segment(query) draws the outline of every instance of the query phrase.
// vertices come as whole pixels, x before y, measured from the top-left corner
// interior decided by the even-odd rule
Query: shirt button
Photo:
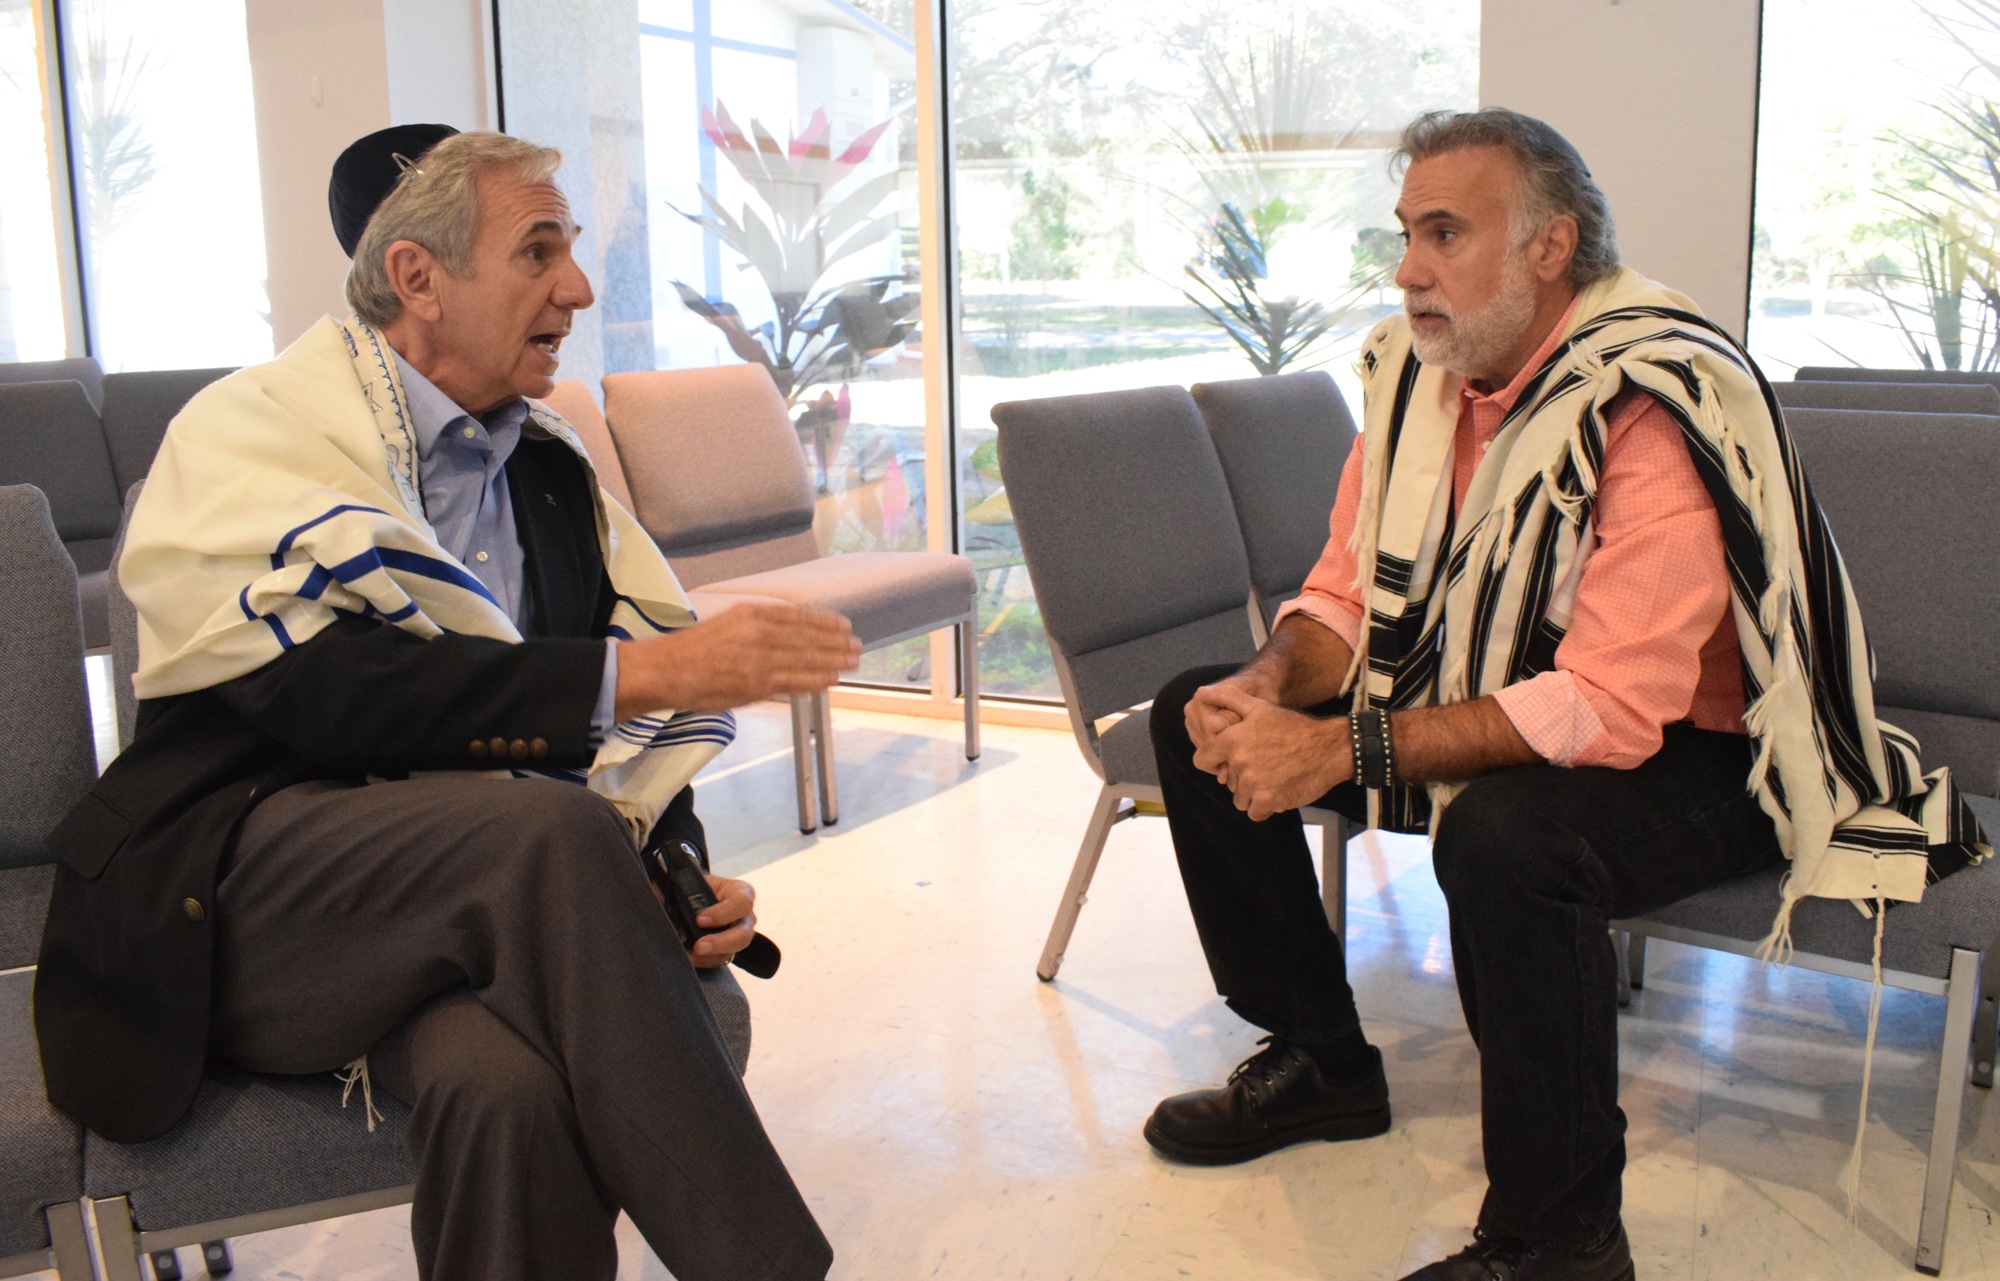
[[[477,434],[475,427],[469,425],[463,428],[462,435],[467,439],[475,439]]]
[[[202,904],[196,898],[190,897],[183,900],[182,908],[185,915],[191,922],[199,923],[205,919],[205,910]]]
[[[479,563],[486,563],[489,559],[489,554],[485,551],[478,551],[475,556],[475,560]]]

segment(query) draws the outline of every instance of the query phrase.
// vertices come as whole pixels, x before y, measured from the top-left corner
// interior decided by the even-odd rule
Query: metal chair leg
[[[812,833],[818,826],[813,796],[813,751],[810,708],[810,695],[798,694],[790,698],[799,830],[803,833]]]
[[[140,1264],[138,1235],[126,1196],[92,1200],[92,1206],[96,1228],[97,1250],[105,1281],[143,1281]]]
[[[1629,957],[1632,937],[1628,932],[1613,929],[1611,935],[1615,952],[1614,965],[1616,977],[1616,998],[1619,1009],[1629,1007],[1632,997],[1631,971]]]
[[[1972,1049],[1972,1029],[1980,999],[1981,957],[1977,952],[1955,947],[1947,988],[1948,1001],[1932,1135],[1914,1265],[1919,1271],[1935,1277],[1941,1270],[1953,1186],[1963,1101]]]
[[[959,624],[960,685],[964,706],[965,749],[967,760],[978,760],[981,754],[979,712],[978,634],[975,616]]]
[[[1643,988],[1644,973],[1646,958],[1647,939],[1644,935],[1627,934],[1626,971],[1629,988],[1636,991]]]
[[[1052,981],[1061,964],[1111,827],[1134,811],[1120,808],[1121,794],[1107,785],[1100,792],[1036,971],[1042,981]]]
[[[825,690],[812,695],[816,746],[815,757],[818,775],[818,791],[821,822],[829,827],[839,822],[829,694]]]
[[[49,1206],[45,1211],[45,1220],[48,1228],[59,1281],[93,1281],[95,1273],[91,1263],[89,1246],[80,1202],[71,1201]]]
[[[2000,946],[1988,948],[1982,964],[1981,996],[1972,1034],[1972,1083],[1983,1088],[1993,1088],[1996,1050],[1996,1039],[2000,1039]]]

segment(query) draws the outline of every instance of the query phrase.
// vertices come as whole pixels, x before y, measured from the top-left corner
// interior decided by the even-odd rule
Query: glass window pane
[[[748,361],[766,367],[784,395],[817,491],[816,533],[823,552],[925,549],[926,448],[918,315],[912,45],[907,37],[841,3],[799,5],[788,0],[645,0],[502,0],[500,32],[506,64],[549,67],[549,43],[535,33],[584,32],[574,59],[524,88],[507,81],[509,130],[565,148],[565,183],[597,204],[579,220],[602,224],[615,204],[622,225],[644,232],[594,266],[600,299],[643,298],[652,340],[644,363],[615,363],[608,350],[599,368],[687,368]],[[865,655],[859,678],[890,685],[929,685],[928,645],[922,638]],[[607,97],[632,55],[636,27],[636,91],[631,101]],[[587,359],[571,360],[584,318],[564,354],[567,375],[596,383]],[[639,155],[613,176],[600,157],[636,141]],[[913,22],[913,0],[884,0],[870,8],[899,7],[905,29]],[[768,169],[753,153],[761,132],[776,152]],[[573,112],[579,84],[591,93],[588,119]],[[728,217],[711,217],[704,196]]]
[[[72,0],[66,5],[68,105],[94,351],[108,370],[238,365],[272,356],[255,120],[243,0]]]
[[[1000,401],[1327,367],[1359,406],[1348,365],[1360,335],[1401,301],[1383,277],[1399,255],[1385,147],[1418,111],[1476,105],[1479,8],[1477,0],[1280,0],[1227,6],[1200,0],[950,0],[951,94],[964,343],[957,417],[963,547],[980,571],[982,689],[999,695],[1060,696],[998,467],[989,407]],[[1200,309],[1232,286],[1232,270],[1257,299],[1260,318],[1314,316],[1325,333],[1294,352],[1295,327],[1274,355],[1269,341],[1236,341]],[[1256,270],[1228,268],[1230,248]]]
[[[0,171],[9,177],[0,187],[0,362],[47,360],[64,357],[67,345],[52,193],[48,127],[36,6],[27,0],[0,0]]]
[[[2000,369],[2000,271],[2000,131],[1990,110],[2000,95],[2000,8],[1984,0],[1766,0],[1764,7],[1749,342],[1771,377],[1782,378],[1801,365]]]

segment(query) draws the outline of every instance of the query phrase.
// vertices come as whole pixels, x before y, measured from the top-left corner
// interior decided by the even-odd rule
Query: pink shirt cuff
[[[1351,650],[1357,648],[1362,619],[1360,613],[1339,602],[1307,592],[1281,605],[1273,625],[1273,630],[1293,613],[1302,614],[1332,631],[1346,642]]]
[[[1591,749],[1607,736],[1605,727],[1569,670],[1555,669],[1501,689],[1492,696],[1528,745],[1550,764],[1564,766],[1604,763],[1591,758]]]

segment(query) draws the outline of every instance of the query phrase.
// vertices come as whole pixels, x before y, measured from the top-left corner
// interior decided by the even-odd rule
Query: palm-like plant
[[[897,213],[877,211],[896,192],[899,176],[895,171],[850,183],[892,122],[885,120],[866,131],[836,157],[826,142],[830,127],[824,111],[815,111],[804,129],[782,145],[754,118],[745,132],[720,103],[702,113],[702,130],[757,197],[732,215],[709,190],[701,190],[702,213],[679,212],[744,258],[770,296],[776,321],[751,330],[731,305],[710,300],[681,280],[673,282],[683,304],[721,330],[737,356],[765,367],[790,406],[796,406],[805,392],[906,339],[915,327],[916,292],[888,293],[902,279],[896,275],[846,276],[832,270],[843,260],[884,241],[897,232]],[[845,394],[807,408],[799,425],[811,430],[824,486],[827,465],[845,427]]]
[[[1242,349],[1260,375],[1275,375],[1300,357],[1341,318],[1318,303],[1291,297],[1274,299],[1263,297],[1261,282],[1267,278],[1266,243],[1255,221],[1227,202],[1210,228],[1210,239],[1195,260],[1186,265],[1186,275],[1202,293],[1183,287],[1183,295]]]

